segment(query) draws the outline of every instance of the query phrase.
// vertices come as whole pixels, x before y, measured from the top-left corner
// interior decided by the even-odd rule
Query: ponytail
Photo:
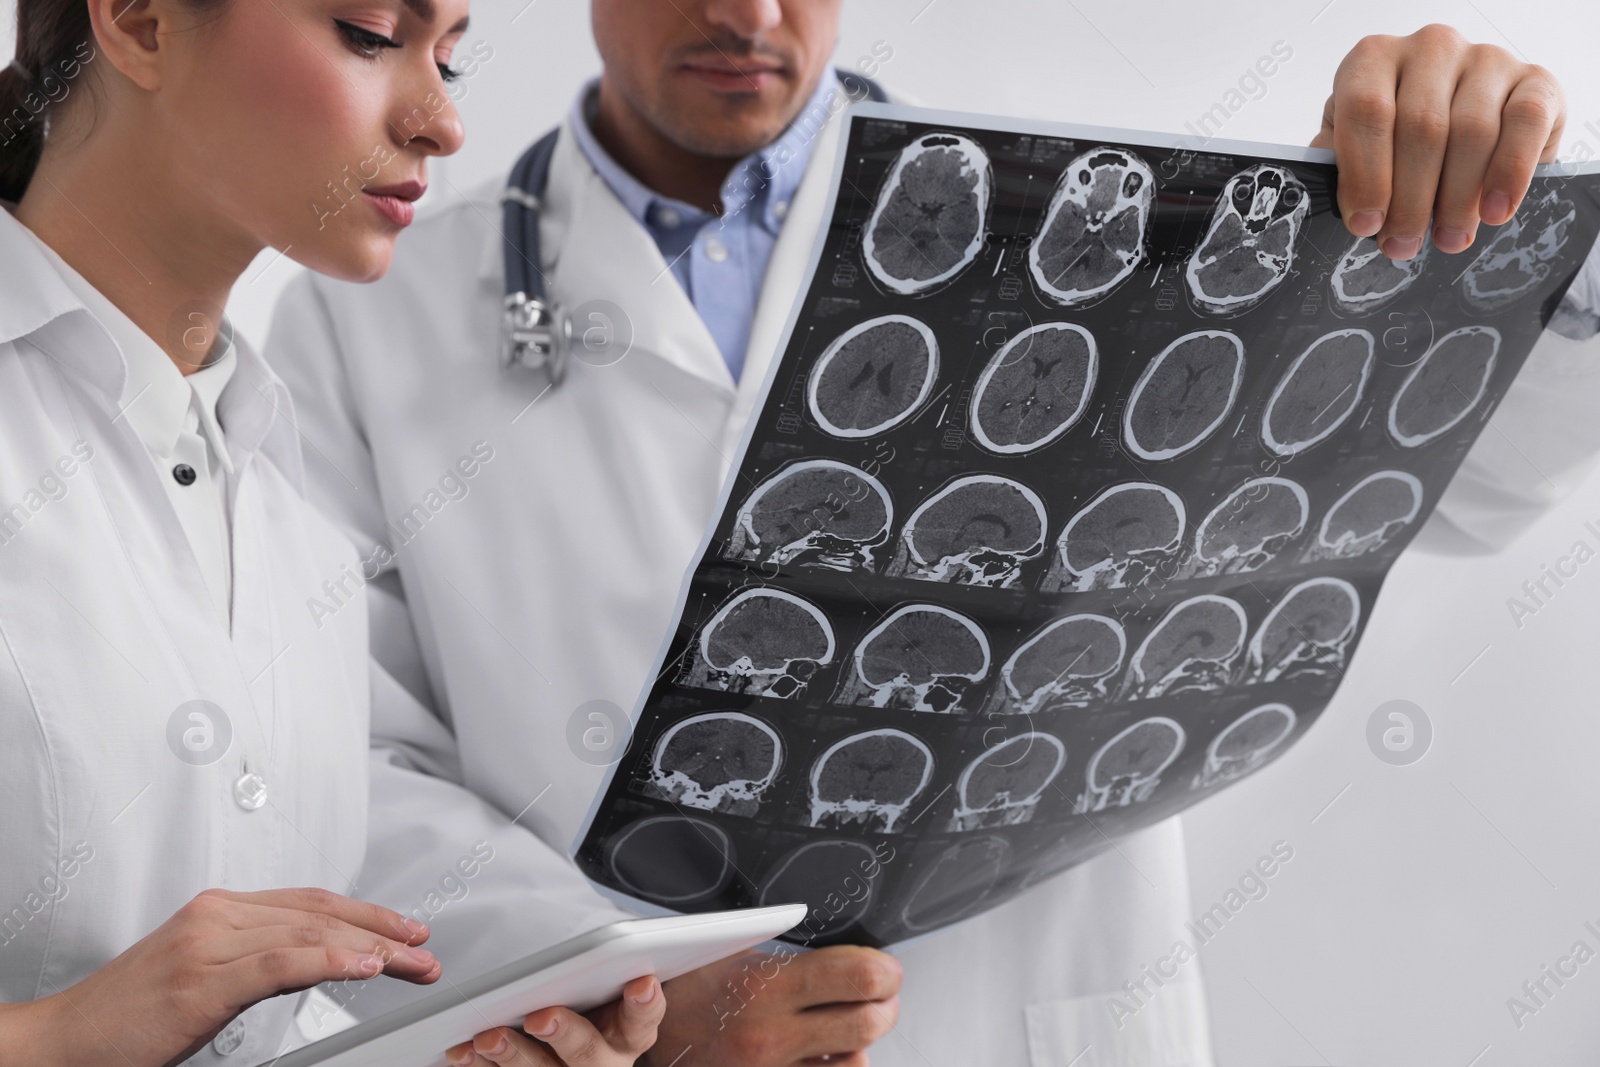
[[[76,81],[84,74],[84,65],[93,58],[92,31],[86,0],[17,0],[16,58],[0,72],[0,200],[19,201],[29,184],[43,150],[51,108],[67,97]]]

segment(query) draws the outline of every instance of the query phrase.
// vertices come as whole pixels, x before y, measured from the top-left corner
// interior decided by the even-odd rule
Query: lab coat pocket
[[[1213,1067],[1204,995],[1198,982],[1178,981],[1166,983],[1139,1007],[1131,997],[1118,993],[1041,1002],[1025,1006],[1025,1017],[1030,1064],[1037,1067]]]

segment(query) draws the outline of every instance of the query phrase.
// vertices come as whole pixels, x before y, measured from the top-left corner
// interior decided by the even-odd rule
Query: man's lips
[[[686,64],[679,68],[682,72],[714,89],[735,92],[759,92],[768,85],[786,77],[787,69],[783,64],[758,61],[745,63],[711,60],[697,60]]]

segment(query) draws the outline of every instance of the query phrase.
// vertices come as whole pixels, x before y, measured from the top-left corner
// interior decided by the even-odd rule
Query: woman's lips
[[[408,227],[413,221],[415,214],[414,201],[420,198],[426,190],[426,184],[416,181],[409,181],[388,186],[364,189],[363,194],[381,215],[400,228]]]

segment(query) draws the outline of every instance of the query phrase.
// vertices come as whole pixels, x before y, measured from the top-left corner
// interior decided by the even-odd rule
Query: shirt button
[[[213,1051],[222,1056],[230,1056],[239,1050],[243,1045],[245,1036],[245,1023],[243,1017],[237,1017],[218,1034],[212,1043]]]
[[[267,785],[263,777],[254,772],[248,772],[239,777],[234,784],[234,798],[239,807],[248,811],[253,811],[262,807],[267,799]]]
[[[197,479],[196,471],[190,465],[180,463],[173,468],[172,473],[175,480],[180,486],[186,487],[192,485]]]
[[[676,228],[681,224],[682,220],[680,213],[674,208],[667,206],[659,206],[656,211],[656,219],[659,225],[669,229]]]
[[[788,201],[780,201],[775,202],[772,206],[772,213],[774,218],[781,221],[785,218],[789,207]]]
[[[728,259],[729,253],[727,246],[717,237],[713,236],[705,240],[704,248],[705,254],[710,261],[716,263],[722,263]]]

